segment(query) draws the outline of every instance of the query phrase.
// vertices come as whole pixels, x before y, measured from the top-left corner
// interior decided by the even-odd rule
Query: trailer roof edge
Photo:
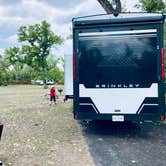
[[[106,14],[94,15],[81,17],[73,18],[72,21],[74,25],[81,25],[101,23],[108,23],[125,22],[129,22],[138,21],[136,22],[143,21],[160,21],[165,19],[165,15],[164,15],[161,13],[121,13],[116,17],[112,14]]]

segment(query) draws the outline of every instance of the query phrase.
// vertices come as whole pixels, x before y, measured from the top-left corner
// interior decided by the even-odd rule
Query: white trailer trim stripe
[[[154,34],[142,34],[144,35],[140,34],[142,35],[123,35],[119,36],[121,35],[117,36],[102,36],[102,38],[109,38],[107,37],[112,38],[117,38],[115,39],[121,38],[119,39],[124,38],[130,37],[128,38],[133,38],[138,37],[136,38],[149,37],[155,37],[158,35]],[[82,41],[85,39],[86,40],[98,39],[101,39],[101,36],[83,36],[85,37],[79,39]]]
[[[123,31],[109,32],[95,32],[83,33],[79,33],[80,38],[81,37],[86,36],[97,36],[110,35],[114,35],[118,34],[116,35],[125,34],[135,34],[146,33],[144,34],[149,33],[156,33],[157,31],[157,29],[148,29],[146,30],[137,30]]]

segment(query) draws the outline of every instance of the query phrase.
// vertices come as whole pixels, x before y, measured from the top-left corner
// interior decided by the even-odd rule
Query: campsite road
[[[110,122],[92,122],[88,124],[81,123],[82,129],[83,134],[86,140],[92,157],[96,166],[154,166],[166,166],[166,123],[145,123],[141,124],[131,123],[121,123],[113,124]]]

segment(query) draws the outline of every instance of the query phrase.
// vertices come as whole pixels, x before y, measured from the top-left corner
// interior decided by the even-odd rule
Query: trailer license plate
[[[123,122],[124,120],[124,115],[113,115],[112,117],[112,121],[117,122]]]

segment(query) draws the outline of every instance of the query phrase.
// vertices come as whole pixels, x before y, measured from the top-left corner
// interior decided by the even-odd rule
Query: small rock
[[[82,149],[77,150],[80,152],[82,152]]]
[[[137,162],[135,160],[131,160],[131,163],[135,164]]]
[[[51,161],[48,161],[48,164],[55,165],[55,163]]]
[[[16,147],[18,147],[20,145],[17,143],[12,144]]]
[[[31,140],[32,139],[28,139],[27,142],[30,142]]]

